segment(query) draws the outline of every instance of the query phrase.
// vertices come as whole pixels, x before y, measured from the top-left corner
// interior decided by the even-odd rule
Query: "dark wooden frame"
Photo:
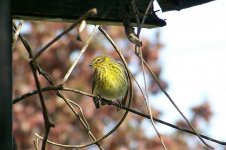
[[[114,0],[110,1],[104,0],[49,0],[48,1],[42,0],[11,0],[11,11],[10,8],[10,0],[0,0],[0,31],[1,35],[0,42],[0,67],[1,71],[0,80],[0,88],[1,86],[0,95],[0,149],[3,150],[17,149],[13,147],[12,128],[12,61],[11,38],[11,26],[10,13],[14,18],[23,19],[41,20],[56,21],[69,21],[73,22],[75,20],[85,12],[92,7],[96,7],[98,11],[98,16],[93,17],[87,20],[94,24],[113,24],[120,25],[122,21],[121,15],[122,11],[121,2],[123,0]],[[168,11],[175,10],[179,10],[198,5],[209,2],[214,0],[157,0],[163,12]],[[160,26],[164,26],[165,24],[164,20],[160,19],[156,16],[152,15],[147,18],[145,26],[150,27],[150,25]],[[140,0],[139,3],[137,2],[138,9],[143,13],[149,0]],[[134,18],[131,22],[136,23]]]
[[[49,1],[43,0],[12,0],[11,15],[16,18],[20,19],[56,21],[73,22],[77,19],[83,14],[87,11],[92,8],[97,8],[98,14],[88,19],[89,23],[96,24],[121,25],[122,23],[123,12],[124,6],[126,2],[131,0],[47,0]],[[175,10],[179,10],[205,3],[212,1],[213,0],[157,0],[163,12],[168,11]],[[144,27],[150,28],[154,26],[161,27],[166,25],[166,22],[162,19],[158,18],[154,13],[147,17],[145,22]],[[137,8],[141,14],[144,13],[147,6],[150,0],[135,0]],[[135,27],[136,24],[136,20],[133,16],[131,21]]]
[[[1,73],[0,78],[0,126],[0,149],[3,150],[11,150],[12,148],[12,60],[11,39],[11,34],[10,29],[11,25],[10,16],[9,9],[10,11],[10,2],[7,0],[1,0],[0,3],[0,36],[1,34],[0,41],[0,69]]]

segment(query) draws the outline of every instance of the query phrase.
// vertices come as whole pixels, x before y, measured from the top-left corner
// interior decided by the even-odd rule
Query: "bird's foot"
[[[118,99],[116,99],[118,103],[117,111],[120,111],[121,110],[123,105],[122,104]]]

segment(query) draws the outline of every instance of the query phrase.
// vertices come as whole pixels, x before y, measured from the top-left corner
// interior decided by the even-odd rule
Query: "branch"
[[[180,114],[183,118],[193,131],[198,137],[202,142],[204,144],[208,147],[208,148],[213,149],[212,147],[205,142],[202,138],[198,132],[197,134],[197,132],[190,123],[189,121],[179,108],[173,100],[166,91],[162,87],[158,79],[155,75],[154,73],[148,65],[144,59],[143,62],[145,66],[148,70],[153,78],[156,82],[159,87],[169,100]]]
[[[69,100],[62,95],[59,91],[56,91],[56,94],[65,101],[65,102],[73,112],[78,118],[82,124],[86,129],[88,132],[89,137],[93,140],[93,141],[87,144],[84,144],[76,146],[77,147],[86,147],[93,144],[97,144],[97,146],[101,149],[102,149],[99,144],[98,142],[106,138],[107,137],[117,129],[121,124],[125,118],[128,112],[127,110],[124,115],[123,115],[121,119],[112,130],[107,133],[107,134],[96,140],[96,139],[93,135],[90,130],[87,122],[86,121],[84,116],[82,116],[80,117],[73,107],[69,102],[71,101]],[[50,78],[52,77],[47,74],[49,73],[46,73],[43,69],[38,66],[37,65],[37,70],[41,72],[38,72],[45,77],[48,82],[52,85],[54,85],[54,81]],[[83,114],[81,109],[78,109],[82,112],[80,113]],[[76,105],[77,108],[80,105]],[[30,62],[32,62],[31,60]],[[131,93],[130,95],[132,95]],[[86,45],[85,46],[86,48]]]
[[[23,24],[23,20],[20,20],[18,25],[17,27],[14,21],[13,20],[13,25],[14,29],[13,31],[14,33],[13,38],[12,41],[13,39],[12,46],[12,50],[13,50],[16,44],[16,42],[18,38],[19,34]]]
[[[81,107],[76,103],[75,107],[76,106],[79,109],[81,113],[77,113],[73,106],[70,104],[70,100],[64,97],[64,95],[59,91],[57,90],[55,91],[57,95],[58,96],[62,99],[64,100],[64,101],[72,111],[79,120],[88,133],[89,138],[94,142],[90,142],[93,144],[95,143],[101,150],[103,149],[97,141],[95,137],[90,130],[89,126],[84,116],[83,117],[83,113]],[[50,75],[46,72],[39,66],[37,66],[40,74],[43,75],[44,78],[53,86],[55,86],[55,84],[53,80]],[[83,146],[86,147],[86,145]],[[84,47],[86,47],[85,45]],[[60,86],[62,86],[61,84]]]
[[[96,25],[89,37],[88,39],[81,50],[78,57],[76,59],[73,63],[64,77],[61,83],[61,85],[65,85],[64,84],[67,80],[69,77],[71,73],[75,67],[77,63],[80,58],[84,53],[89,45],[93,37],[93,36],[97,30],[97,29],[99,26],[100,25]]]
[[[196,131],[189,122],[187,118],[186,117],[177,106],[172,99],[168,94],[161,86],[161,85],[156,77],[145,61],[145,60],[142,59],[142,54],[141,51],[139,51],[140,53],[138,53],[137,47],[135,47],[135,52],[136,54],[140,59],[139,54],[140,54],[141,56],[141,62],[143,67],[143,63],[149,71],[152,76],[160,88],[170,101],[181,115],[185,120],[190,127],[202,142],[202,143],[208,147],[208,148],[213,149],[210,145],[208,145]],[[153,13],[153,1],[155,0],[150,0],[149,4],[146,10],[143,18],[141,24],[138,22],[139,23],[137,24],[141,26],[138,26],[138,31],[137,32],[138,37],[139,37],[141,30],[146,18],[146,16],[151,8],[152,12],[150,13]],[[136,17],[137,19],[137,16]]]
[[[44,92],[58,90],[66,91],[71,92],[78,94],[79,94],[90,97],[96,97],[96,96],[79,90],[67,88],[61,86],[58,86],[54,87],[46,87],[41,89],[42,92]],[[109,105],[112,105],[118,108],[120,108],[126,110],[127,110],[132,113],[148,119],[150,119],[150,116],[147,114],[142,113],[130,108],[123,106],[119,105],[118,103],[114,103],[114,102],[109,103],[109,100],[104,99],[102,98],[101,100]],[[153,120],[157,122],[173,128],[190,134],[195,135],[197,134],[192,131],[184,128],[182,128],[177,126],[161,120],[153,117]],[[34,90],[34,91],[27,93],[13,100],[13,104],[15,104],[26,98],[27,98],[36,94],[38,94],[38,90]],[[199,134],[201,137],[212,142],[214,142],[222,145],[226,145],[226,142],[220,141],[202,134]]]
[[[44,141],[43,139],[41,150],[45,150],[47,138],[48,138],[49,132],[52,126],[53,128],[54,126],[54,124],[50,122],[48,115],[48,112],[45,104],[43,95],[41,91],[41,87],[38,77],[36,67],[36,63],[35,61],[31,62],[30,60],[29,64],[33,74],[35,82],[36,87],[38,91],[40,103],[41,103],[42,110],[44,121],[45,128]],[[32,50],[27,41],[19,34],[19,36],[22,42],[29,54],[29,58],[32,59],[32,57],[33,59]],[[15,24],[14,25],[15,27]]]
[[[151,107],[150,106],[150,102],[147,88],[147,84],[145,75],[144,70],[144,65],[142,60],[143,58],[141,50],[141,44],[140,46],[134,42],[132,43],[135,43],[135,52],[136,54],[139,58],[141,62],[143,77],[145,89],[146,98],[144,100],[146,106],[149,114],[150,116],[150,121],[155,131],[158,136],[161,143],[164,149],[167,150],[166,146],[165,145],[163,140],[162,139],[161,135],[155,125],[153,120]],[[141,23],[140,24],[140,19],[138,14],[139,12],[138,8],[137,10],[136,1],[134,0],[130,0],[130,4],[132,8],[133,12],[133,13],[135,16],[137,23],[138,30],[137,31],[136,41],[140,41],[139,36],[141,30],[146,18],[146,16],[148,13],[151,7],[152,5],[153,7],[153,0],[150,0],[148,7],[147,7],[143,18]],[[125,26],[127,24],[124,24],[125,28],[125,29],[129,28]],[[127,34],[126,34],[128,38],[128,34],[126,31]],[[134,34],[136,35],[135,32]]]
[[[29,45],[25,39],[20,35],[19,35],[25,47],[28,51],[29,55],[29,58],[31,58],[31,62],[30,60],[29,64],[34,67],[31,69],[34,70],[35,68],[35,73],[37,77],[36,70],[39,71],[40,75],[41,73],[51,85],[54,85],[54,82],[49,74],[44,71],[41,67],[36,64],[35,59],[32,59],[33,57],[30,46]],[[70,101],[64,97],[59,91],[56,91],[56,94],[64,100],[75,114],[81,122],[83,126],[87,129],[89,136],[94,142],[92,143],[96,143],[99,148],[102,149],[104,149],[100,146],[91,132],[89,128],[89,126],[87,122],[83,116],[81,118],[78,112],[77,114],[76,112],[73,107],[73,106],[69,105],[71,104],[67,102]],[[41,51],[40,53],[38,52],[36,56],[36,57],[40,56],[45,49],[49,47],[49,46],[55,42],[62,36],[68,32],[72,29],[73,25],[70,27],[64,32],[58,36],[53,40],[46,45]],[[43,143],[45,143],[45,144],[42,145],[42,149],[45,149],[46,142],[46,141],[48,137],[49,130],[45,130],[48,131],[45,133]],[[89,13],[93,14],[92,13],[96,12],[96,9],[91,9],[93,10],[87,11],[89,12],[85,14],[85,16],[89,14]],[[38,87],[38,91],[39,95],[42,94],[39,88]],[[83,114],[81,110],[80,108],[81,114]],[[74,26],[76,24],[75,22]],[[81,20],[82,16],[80,19]],[[41,104],[43,104],[42,102]]]
[[[36,60],[44,51],[59,39],[64,35],[70,31],[80,23],[87,18],[92,15],[93,15],[97,14],[97,10],[94,8],[92,9],[91,9],[85,13],[85,14],[75,21],[75,23],[74,23],[67,29],[57,36],[42,48],[39,50],[38,51],[34,57],[33,57],[32,61]]]

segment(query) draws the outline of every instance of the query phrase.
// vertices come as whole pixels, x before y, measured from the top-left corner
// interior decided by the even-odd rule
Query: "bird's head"
[[[88,66],[90,66],[94,69],[101,67],[103,67],[107,65],[108,63],[112,61],[112,59],[110,57],[103,55],[99,56],[98,56],[93,59],[91,64]]]

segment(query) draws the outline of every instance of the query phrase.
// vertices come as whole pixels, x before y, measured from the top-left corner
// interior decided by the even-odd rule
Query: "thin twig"
[[[63,94],[62,95],[60,91],[56,91],[57,96],[58,96],[64,100],[65,102],[77,117],[80,121],[83,126],[87,131],[89,136],[93,142],[90,143],[94,143],[102,150],[103,149],[98,142],[95,143],[96,139],[95,137],[90,130],[89,125],[85,118],[83,114],[83,112],[81,108],[78,104],[72,103],[79,109],[81,113],[80,114],[76,112],[74,108],[68,101],[70,101],[69,99],[65,98]],[[66,82],[69,76],[77,63],[77,62],[82,54],[84,53],[92,39],[94,34],[95,34],[96,30],[98,26],[95,26],[95,27],[89,37],[82,49],[80,53],[80,55],[75,61],[69,69],[62,81],[61,86]],[[54,83],[50,76],[43,70],[42,71],[43,75],[50,83],[50,84],[54,85]]]
[[[83,113],[81,107],[78,107],[81,113],[80,114],[76,112],[76,111],[72,105],[70,104],[70,100],[66,98],[62,94],[59,90],[54,91],[56,92],[57,96],[58,96],[62,99],[64,100],[64,101],[72,111],[79,120],[83,126],[87,131],[89,136],[93,142],[91,142],[90,146],[91,144],[95,144],[102,150],[103,150],[103,149],[98,142],[95,137],[90,130],[89,126],[84,116],[83,117]],[[38,69],[42,71],[40,73],[48,80],[50,84],[54,86],[54,83],[50,76],[42,69]],[[60,85],[59,88],[62,88],[62,85]],[[88,145],[82,145],[85,147]],[[78,104],[75,106],[79,106]],[[74,103],[73,103],[74,105],[76,104]]]
[[[153,78],[154,79],[161,90],[163,92],[173,105],[183,118],[190,127],[198,137],[203,143],[204,144],[208,147],[208,148],[213,149],[212,147],[205,142],[202,138],[198,132],[197,134],[197,132],[190,123],[186,117],[179,108],[173,100],[169,95],[164,89],[161,85],[158,79],[155,75],[154,73],[148,65],[144,59],[143,62],[145,66],[148,70]]]
[[[53,83],[51,84],[55,83],[51,80],[51,78],[45,71],[45,74],[43,70],[39,68],[38,70],[40,71],[41,70],[45,78],[49,81],[52,81],[49,83]],[[29,44],[27,43],[25,39],[22,39],[24,38],[20,35],[21,38],[23,43],[25,46],[25,47],[30,48]],[[50,132],[45,132],[44,138],[43,142],[45,142],[45,144],[48,137],[48,133]],[[92,141],[93,139],[95,142],[95,138],[91,133],[89,129],[88,128],[89,132],[89,137],[92,137]],[[59,96],[65,100],[66,104],[67,103],[65,99],[64,98],[63,94],[62,96],[59,92],[57,92],[58,96]],[[87,127],[87,126],[84,121],[80,120],[85,127]],[[32,58],[32,54],[30,49],[29,54],[30,58]],[[96,143],[99,148],[102,149],[100,145],[97,143]],[[31,61],[29,62],[30,64],[35,62],[36,61]],[[37,65],[35,68],[35,70],[37,66],[38,67]],[[73,107],[68,106],[71,108]],[[71,110],[74,112],[76,111]],[[48,131],[47,129],[46,131]]]
[[[73,112],[80,121],[83,126],[87,131],[90,138],[91,138],[92,142],[91,142],[87,144],[83,144],[79,146],[82,147],[86,147],[90,145],[95,144],[101,149],[99,150],[103,150],[103,149],[94,136],[90,130],[89,125],[85,118],[83,114],[82,108],[76,103],[75,102],[70,100],[71,99],[66,98],[62,95],[57,94],[59,95],[57,96],[60,96],[65,102]],[[76,106],[80,111],[80,113],[77,113],[76,111],[72,105],[72,104]],[[76,147],[74,148],[78,148],[80,147]],[[59,90],[58,92],[60,93]]]
[[[56,146],[58,146],[66,148],[83,148],[89,146],[93,144],[96,144],[100,141],[104,139],[113,133],[121,124],[123,122],[128,112],[127,110],[125,111],[127,112],[125,116],[125,113],[123,116],[113,129],[110,129],[112,130],[107,133],[107,134],[100,138],[92,142],[87,144],[75,145],[66,145],[53,142],[52,142],[48,140],[47,142]],[[43,137],[39,135],[36,133],[35,132],[36,137],[40,139],[43,139]],[[66,100],[68,102],[73,103],[71,104],[76,104],[77,105],[75,102]],[[70,104],[69,104],[70,107],[72,105]]]
[[[162,145],[165,150],[167,150],[166,146],[165,145],[163,140],[162,139],[161,135],[156,127],[154,123],[152,112],[152,109],[150,105],[150,101],[148,92],[147,87],[146,77],[144,69],[143,58],[142,53],[140,49],[141,48],[137,48],[140,50],[138,50],[140,55],[139,57],[141,62],[143,77],[145,89],[146,96],[147,98],[145,99],[145,103],[147,107],[148,111],[148,113],[150,116],[150,120],[153,127],[159,138],[159,141],[160,139]]]
[[[136,1],[134,0],[130,0],[130,4],[132,7],[133,12],[135,16],[138,29],[141,28],[140,17],[139,19],[139,14],[138,10],[136,6]],[[139,35],[138,36],[139,38]]]
[[[100,141],[107,137],[118,128],[123,121],[126,116],[128,112],[126,112],[121,119],[117,125],[116,123],[116,126],[108,133],[102,137],[96,140],[92,133],[91,132],[86,121],[81,119],[85,117],[80,117],[77,115],[76,115],[81,122],[83,126],[87,129],[89,137],[91,137],[93,141],[87,144],[84,144],[76,146],[77,148],[80,147],[86,147],[93,144],[97,144],[97,146],[101,149],[102,149],[98,143]],[[72,111],[76,114],[75,110],[74,110],[73,106],[70,105],[70,103],[68,103],[68,99],[63,96],[59,91],[56,91],[56,94],[61,98],[62,98]],[[43,69],[38,69],[42,72],[39,72],[53,85],[54,83],[51,78]]]
[[[100,146],[91,132],[88,126],[88,124],[86,120],[85,121],[84,116],[82,117],[81,118],[78,114],[77,116],[78,118],[86,129],[87,129],[89,136],[94,142],[93,143],[97,144],[98,147],[102,150],[104,149]],[[35,61],[31,61],[28,63],[32,63],[31,64],[35,63],[35,70],[36,68],[39,72],[41,74],[45,77],[47,81],[49,81],[50,84],[53,85],[55,84],[50,75],[44,71],[41,67],[36,64]],[[30,47],[26,40],[19,34],[20,38],[21,38],[23,43],[25,47],[30,48]],[[57,95],[60,97],[68,104],[67,101],[66,97],[65,99],[64,97],[60,92],[56,91]],[[45,134],[44,137],[44,138],[43,142],[47,143],[46,142],[48,136],[45,136],[49,134]],[[32,55],[31,50],[27,52],[29,53],[29,58],[33,58]],[[72,111],[76,114],[75,110],[73,110],[73,106],[70,105],[70,102],[68,106],[72,109]],[[82,111],[81,114],[83,114]]]
[[[75,146],[73,146],[77,148],[86,147],[93,144],[98,144],[98,142],[104,139],[114,132],[117,128],[121,125],[128,113],[128,111],[125,111],[125,112],[121,119],[120,120],[113,129],[110,130],[107,134],[96,140],[90,143],[86,144],[84,144]],[[130,88],[129,93],[129,101],[128,106],[129,108],[131,104],[132,94],[132,87],[131,78],[129,74],[129,82],[130,87],[129,90]],[[128,72],[128,68],[125,60],[121,53],[121,51],[117,49],[117,53],[118,52],[120,56],[123,61],[123,62],[126,67],[127,72]],[[59,91],[57,91],[57,95],[62,98],[64,99],[64,100],[71,109],[73,109],[68,102]]]
[[[16,44],[17,39],[23,24],[23,20],[19,20],[19,23],[17,27],[15,21],[13,21],[13,23],[15,31],[13,36],[13,40],[12,38],[13,42],[12,44],[12,48],[13,50]]]
[[[84,116],[80,116],[79,113],[77,113],[72,105],[68,102],[70,100],[66,98],[65,98],[63,94],[59,91],[57,90],[55,91],[57,95],[58,96],[62,99],[64,100],[64,101],[76,116],[79,120],[83,126],[87,131],[89,136],[93,142],[91,142],[90,146],[91,144],[95,144],[102,150],[103,150],[103,149],[98,142],[95,137],[90,130],[87,121],[86,121]],[[39,72],[48,80],[51,85],[55,86],[55,84],[50,75],[42,69],[40,68],[38,69],[42,72]],[[86,145],[82,145],[85,147],[86,147]],[[82,110],[81,113],[82,114],[83,114]],[[62,87],[62,85],[59,86]],[[79,110],[81,110],[80,108]]]
[[[171,102],[177,110],[185,120],[187,123],[198,137],[208,148],[213,149],[210,145],[208,145],[196,131],[192,126],[188,120],[185,116],[177,106],[168,94],[161,86],[161,85],[158,80],[157,78],[151,70],[145,61],[142,58],[142,63],[144,63],[146,67],[147,68],[158,85],[163,92]],[[150,0],[149,4],[145,12],[144,16],[142,20],[141,25],[142,26],[138,27],[138,32],[137,30],[138,38],[141,31],[143,25],[145,21],[147,15],[150,9],[152,9],[154,8],[150,6],[153,6],[153,2],[155,0]],[[151,15],[153,12],[153,10],[152,10]],[[137,47],[136,48],[137,50]]]
[[[71,26],[61,33],[48,43],[42,48],[39,50],[38,51],[33,58],[32,61],[36,60],[44,51],[59,39],[64,35],[70,31],[80,23],[87,18],[92,15],[98,14],[97,13],[97,12],[96,8],[92,8],[94,9],[91,9],[85,13],[85,14],[75,21],[76,22],[71,25]]]
[[[132,73],[131,71],[130,73],[133,79],[137,85],[139,89],[139,91],[140,91],[142,96],[143,96],[144,99],[146,99],[141,87],[138,83],[138,82]]]
[[[39,99],[41,104],[42,110],[44,121],[45,128],[44,141],[43,139],[41,150],[45,150],[46,144],[46,142],[48,138],[49,132],[52,126],[53,128],[54,126],[54,124],[50,122],[48,115],[48,112],[45,104],[43,95],[41,91],[41,87],[38,77],[36,67],[36,63],[35,61],[31,62],[30,60],[29,64],[34,77],[36,87],[38,91]],[[29,54],[29,58],[31,59],[33,58],[32,51],[32,50],[27,41],[19,34],[19,36],[22,42]]]
[[[150,120],[153,127],[159,138],[164,149],[167,150],[167,149],[162,139],[161,135],[155,125],[154,122],[152,114],[152,110],[151,110],[149,97],[147,87],[146,79],[144,71],[144,65],[142,60],[143,60],[142,52],[141,51],[140,47],[137,47],[135,44],[135,52],[139,58],[141,62],[143,76],[145,89],[146,98],[144,100],[147,107],[148,111],[149,114],[151,119]],[[131,0],[131,4],[133,8],[133,11],[135,15],[137,22],[137,26],[138,28],[137,35],[139,39],[140,32],[145,21],[147,13],[149,12],[149,10],[153,4],[153,0],[150,0],[149,4],[146,10],[143,18],[141,23],[140,24],[140,19],[138,14],[137,11],[138,11],[134,0]]]
[[[38,145],[34,139],[33,141],[33,145],[34,143],[35,150],[38,150]],[[38,138],[37,137],[37,139],[38,139]]]
[[[97,96],[78,90],[69,88],[61,87],[63,86],[58,86],[54,87],[52,86],[50,87],[46,87],[41,89],[42,92],[44,92],[58,90],[66,91],[71,92],[78,94],[79,94],[90,97],[95,97]],[[109,103],[109,100],[106,100],[102,98],[101,100],[105,102],[108,102],[109,105],[112,105],[118,108],[122,107],[121,108],[137,115],[144,117],[148,119],[150,119],[150,116],[147,114],[142,113],[132,109],[125,106],[119,106],[119,104],[113,102]],[[153,120],[157,122],[173,128],[181,131],[195,135],[197,134],[192,131],[184,128],[182,128],[177,126],[161,120],[153,117]],[[34,91],[27,93],[21,96],[16,98],[13,100],[13,104],[15,104],[19,102],[24,99],[25,99],[38,93],[38,90],[34,90]],[[200,136],[212,142],[214,142],[222,145],[226,145],[226,142],[220,141],[202,134],[200,134]]]
[[[43,139],[41,150],[45,150],[46,144],[46,140],[47,142],[48,137],[51,127],[54,127],[54,124],[50,122],[48,115],[48,112],[45,104],[43,95],[41,91],[41,87],[40,83],[38,79],[37,72],[35,68],[35,62],[31,62],[29,63],[33,74],[35,80],[36,88],[37,88],[39,92],[38,91],[39,96],[42,109],[45,125],[45,129],[44,140]]]
[[[92,39],[94,34],[96,33],[97,29],[99,26],[100,25],[96,25],[89,37],[88,39],[81,50],[79,55],[73,63],[64,77],[61,83],[61,85],[65,85],[64,84],[67,80],[69,77],[71,73],[75,67],[77,63],[80,58],[84,53],[89,45]]]
[[[140,26],[138,26],[138,28],[137,32],[138,36],[139,36],[142,28],[144,24],[149,11],[150,11],[151,8],[151,11],[150,16],[153,12],[153,6],[152,8],[153,4],[153,1],[155,0],[150,0],[150,1],[147,8],[146,9],[145,14],[144,15]]]

